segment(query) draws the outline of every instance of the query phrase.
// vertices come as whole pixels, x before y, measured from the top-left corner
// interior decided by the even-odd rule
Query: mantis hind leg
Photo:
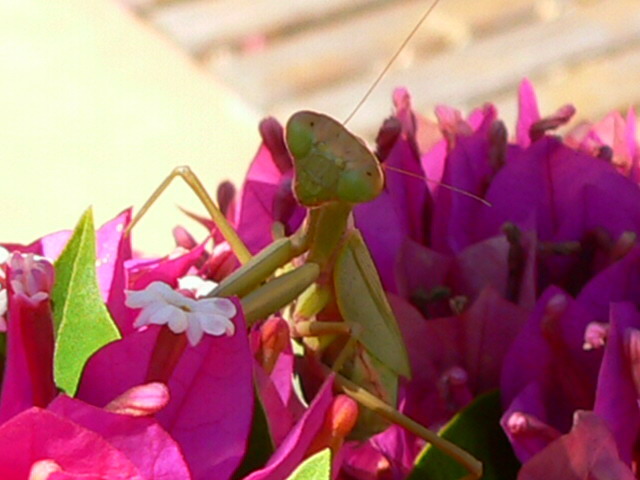
[[[343,392],[365,407],[373,411],[390,422],[399,425],[428,442],[459,463],[470,473],[461,480],[477,480],[482,476],[483,468],[481,462],[461,448],[445,439],[413,420],[360,386],[336,373],[335,383]],[[333,373],[327,366],[326,374]]]
[[[339,354],[335,362],[331,367],[323,365],[325,375],[335,374],[335,384],[341,391],[356,401],[366,409],[378,415],[387,421],[402,427],[431,444],[456,461],[470,473],[461,480],[476,480],[482,477],[482,463],[463,449],[433,432],[404,414],[387,402],[375,395],[365,388],[348,379],[339,373],[346,357],[350,353],[358,335],[342,322],[301,322],[300,330],[295,333],[300,337],[327,335],[347,335],[349,339],[342,349],[345,355]]]
[[[247,262],[252,256],[248,249],[224,215],[212,199],[195,173],[187,166],[180,166],[173,169],[172,171],[155,190],[134,217],[131,223],[127,228],[125,233],[128,234],[131,230],[142,218],[175,178],[181,178],[192,190],[204,206],[214,222],[238,259],[243,264]]]

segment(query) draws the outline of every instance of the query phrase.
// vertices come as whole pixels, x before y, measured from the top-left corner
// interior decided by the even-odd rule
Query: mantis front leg
[[[229,223],[224,215],[212,199],[195,173],[187,166],[178,166],[167,176],[151,195],[136,214],[124,233],[128,234],[147,212],[168,187],[175,178],[181,178],[194,193],[205,207],[210,216],[238,259],[242,264],[247,262],[252,256],[247,247],[237,234],[233,227]]]

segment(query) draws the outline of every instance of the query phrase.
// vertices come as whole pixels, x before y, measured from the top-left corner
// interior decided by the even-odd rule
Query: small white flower
[[[164,282],[153,282],[142,291],[127,291],[126,305],[132,308],[141,308],[142,311],[134,323],[134,327],[138,328],[149,324],[166,325],[175,333],[181,333],[186,332],[190,345],[196,345],[205,333],[217,336],[225,335],[232,335],[235,331],[235,327],[231,320],[236,314],[237,310],[233,302],[226,298],[209,298],[195,299],[189,298],[174,290]]]
[[[195,296],[197,299],[205,297],[215,289],[218,285],[218,283],[210,280],[206,280],[196,275],[187,275],[178,279],[178,288],[182,290],[190,290],[194,291]]]

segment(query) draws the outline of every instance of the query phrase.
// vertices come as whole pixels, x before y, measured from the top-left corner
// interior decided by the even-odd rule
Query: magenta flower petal
[[[63,231],[57,232],[46,236],[33,243],[38,246],[39,252],[33,252],[38,254],[51,259],[57,259],[66,245],[72,233],[69,229]]]
[[[609,306],[611,302],[634,301],[640,297],[640,247],[635,247],[621,259],[591,278],[581,291],[577,298],[579,302],[591,311],[597,321],[606,322],[609,318]]]
[[[607,337],[605,350],[599,374],[594,408],[594,412],[606,422],[617,444],[620,457],[630,466],[633,457],[640,426],[640,412],[638,404],[638,396],[631,367],[631,363],[626,351],[626,336],[630,330],[638,331],[640,327],[640,315],[632,303],[628,303],[611,303],[610,326]]]
[[[586,479],[603,480],[607,479],[626,480],[634,480],[635,476],[619,458],[614,440],[604,421],[592,412],[580,411],[575,413],[573,429],[569,433],[556,440],[541,452],[523,465],[517,480],[561,479],[566,480],[582,480]]]
[[[97,272],[99,286],[104,300],[112,316],[122,332],[130,330],[130,324],[123,319],[127,319],[131,312],[124,303],[127,284],[125,266],[125,262],[131,259],[132,254],[130,236],[125,236],[124,231],[131,220],[131,209],[128,209],[104,225],[96,232],[97,262]]]
[[[494,173],[490,160],[491,137],[488,128],[495,119],[495,110],[491,109],[481,112],[482,123],[473,131],[471,125],[465,124],[465,133],[460,133],[460,126],[456,131],[455,136],[449,139],[449,150],[446,161],[446,166],[441,181],[446,184],[484,198],[487,183]],[[492,209],[477,200],[440,186],[434,196],[433,218],[431,228],[431,245],[439,252],[456,253],[475,241],[482,238],[477,234],[482,231],[468,227],[475,223],[476,216]]]
[[[153,418],[116,414],[86,404],[78,400],[61,395],[52,402],[48,410],[100,435],[107,439],[112,446],[125,454],[128,459],[135,465],[145,479],[166,480],[186,480],[191,478],[190,474],[178,444],[171,437]]]
[[[256,253],[272,241],[272,224],[277,221],[284,225],[288,235],[294,232],[301,223],[306,213],[305,209],[298,205],[292,193],[293,165],[291,157],[285,145],[283,129],[275,119],[269,118],[261,122],[260,129],[263,143],[251,165],[241,195],[241,200],[238,211],[237,229],[241,237],[252,253]]]
[[[397,172],[387,171],[385,190],[373,201],[358,205],[354,210],[355,223],[365,239],[386,290],[395,293],[396,289],[394,278],[394,273],[397,255],[406,238],[411,238],[419,242],[424,241],[424,229],[422,213],[429,194],[423,181]],[[384,163],[394,167],[421,175],[417,154],[406,139],[399,138]]]
[[[169,404],[157,417],[181,446],[195,479],[230,478],[244,456],[253,413],[252,365],[246,336],[242,333],[246,328],[242,322],[236,326],[236,333],[230,337],[205,337],[197,347],[185,351],[169,384],[172,400]]]
[[[177,279],[187,274],[197,261],[204,250],[204,243],[192,250],[178,255],[159,259],[147,260],[142,260],[135,259],[130,261],[125,264],[129,277],[129,290],[142,290],[154,281],[158,281],[166,283],[173,286],[177,286]]]
[[[171,399],[167,407],[157,414],[158,421],[180,445],[194,479],[225,479],[230,477],[244,455],[253,412],[252,357],[249,348],[245,325],[238,306],[239,314],[232,320],[235,326],[235,332],[232,336],[216,337],[205,335],[196,347],[187,346],[172,372],[168,382]],[[161,327],[150,327],[142,332],[135,332],[118,341],[108,345],[93,356],[88,363],[77,396],[95,405],[103,406],[128,389],[151,380],[147,378],[148,371],[159,366],[150,364],[154,347]]]
[[[131,257],[131,253],[130,236],[125,237],[124,232],[131,219],[131,210],[128,209],[112,220],[103,225],[96,233],[96,243],[97,253],[96,260],[98,280],[103,299],[107,302],[111,294],[115,294],[118,289],[114,283],[117,275],[124,276],[123,263]],[[124,282],[122,278],[117,281],[119,287],[124,287]]]
[[[526,150],[512,157],[496,175],[485,197],[492,203],[492,208],[482,209],[474,220],[474,230],[480,234],[480,238],[495,235],[504,223],[510,221],[527,228],[530,224],[529,219],[534,217],[536,230],[541,241],[556,241],[581,240],[585,233],[595,228],[604,228],[615,240],[625,231],[640,232],[640,211],[635,207],[640,201],[640,192],[635,184],[617,173],[611,165],[587,155],[568,148],[556,139],[545,137]]]
[[[595,385],[601,354],[597,351],[583,351],[584,333],[588,324],[595,320],[592,313],[557,287],[551,287],[542,294],[533,312],[513,343],[504,361],[501,383],[503,403],[508,406],[532,382],[538,382],[547,414],[541,419],[564,433],[569,429],[573,412],[577,409],[591,408],[594,399]],[[528,404],[526,400],[519,400],[523,404]]]
[[[530,131],[532,125],[536,123],[540,118],[537,99],[533,86],[528,79],[523,79],[520,84],[518,94],[518,117],[516,129],[516,143],[523,148],[527,147],[531,144]]]
[[[273,455],[267,464],[263,469],[254,472],[245,478],[245,480],[280,480],[287,477],[297,467],[304,457],[323,424],[326,413],[331,404],[332,396],[333,377],[329,377],[315,397],[308,409]]]
[[[0,426],[0,474],[4,480],[22,480],[28,478],[32,466],[36,461],[50,459],[60,466],[62,470],[71,474],[85,474],[92,479],[96,478],[114,480],[126,479],[141,480],[145,479],[132,461],[121,451],[109,443],[103,436],[88,429],[71,420],[60,415],[37,407],[32,407]]]
[[[399,295],[409,301],[418,308],[426,318],[430,318],[448,315],[450,310],[447,297],[440,301],[435,300],[430,297],[436,289],[449,286],[448,277],[454,259],[449,255],[439,253],[425,246],[408,239],[401,246],[396,264],[396,283]]]
[[[494,237],[472,244],[460,252],[456,257],[450,275],[450,283],[456,295],[465,295],[473,301],[485,287],[490,286],[500,292],[504,298],[512,302],[531,309],[535,303],[536,289],[536,242],[534,233],[521,233],[520,243],[522,250],[522,270],[516,279],[509,275],[511,258],[510,253],[510,245],[504,235]]]
[[[501,298],[493,288],[487,287],[462,315],[426,320],[408,303],[395,296],[389,297],[406,342],[412,367],[413,380],[405,385],[406,397],[405,412],[425,425],[439,424],[449,419],[453,413],[470,401],[473,396],[498,386],[504,357],[526,319],[526,311]]]
[[[523,463],[545,448],[553,441],[560,437],[562,433],[546,423],[548,418],[545,394],[542,384],[537,380],[533,380],[515,397],[502,417],[501,424],[505,433],[510,441],[515,454]]]
[[[254,363],[254,377],[255,387],[265,414],[269,427],[269,431],[275,447],[280,446],[295,424],[295,420],[291,411],[287,407],[279,393],[277,388],[271,378],[258,363]]]

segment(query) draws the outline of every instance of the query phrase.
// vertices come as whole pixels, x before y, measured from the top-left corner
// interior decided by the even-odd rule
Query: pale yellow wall
[[[229,177],[239,180],[258,145],[258,116],[203,73],[165,39],[140,24],[126,11],[111,0],[0,0],[0,241],[29,241],[44,233],[72,226],[85,208],[92,203],[98,221],[102,221],[129,205],[139,206],[172,167],[179,164],[189,164],[200,174],[205,185],[213,189],[221,179]],[[173,189],[135,233],[135,246],[158,253],[171,246],[170,228],[184,217],[175,209],[175,204],[196,206],[184,187]]]

